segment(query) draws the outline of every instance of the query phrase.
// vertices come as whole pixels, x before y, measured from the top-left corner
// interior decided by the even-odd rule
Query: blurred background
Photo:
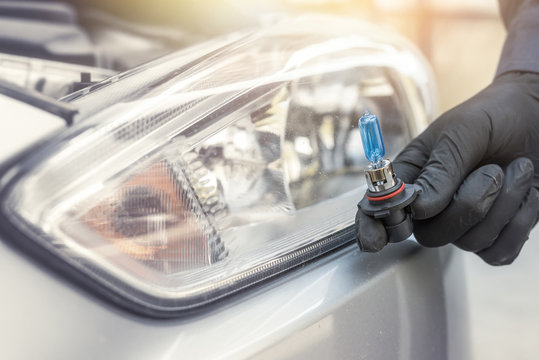
[[[41,46],[48,41],[47,34],[41,33],[43,38],[27,39],[25,45],[37,57],[64,59],[68,57],[79,64],[113,69],[117,71],[125,70],[178,48],[235,30],[271,22],[284,13],[330,13],[370,21],[403,35],[418,46],[431,64],[437,82],[440,113],[467,99],[489,84],[493,78],[505,36],[505,29],[499,16],[496,0],[454,1],[434,0],[223,0],[158,0],[151,2],[144,0],[123,0],[119,1],[99,0],[68,0],[77,7],[75,20],[70,12],[59,9],[52,15],[62,21],[63,27],[57,27],[53,37],[74,42],[72,54],[57,53],[54,46]],[[539,250],[539,229],[535,229],[516,262],[509,267],[490,267],[472,254],[465,254],[467,273],[470,326],[470,342],[473,359],[536,359],[539,355],[539,263],[532,258]],[[5,31],[0,36],[3,45],[9,44],[11,34]],[[85,34],[80,32],[77,23],[81,24],[94,43],[89,44]],[[1,29],[13,29],[14,24],[8,24]],[[35,26],[39,34],[38,25],[27,23],[24,27]],[[12,11],[9,6],[1,8],[3,12]],[[78,76],[81,70],[75,68],[74,73]],[[131,49],[126,56],[125,47]],[[102,77],[109,75],[105,70]]]

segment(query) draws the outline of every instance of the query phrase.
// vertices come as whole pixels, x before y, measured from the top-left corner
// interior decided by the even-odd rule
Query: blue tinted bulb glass
[[[361,135],[365,155],[368,160],[373,163],[379,163],[385,155],[385,149],[380,126],[377,116],[372,114],[367,111],[363,114],[358,123]]]

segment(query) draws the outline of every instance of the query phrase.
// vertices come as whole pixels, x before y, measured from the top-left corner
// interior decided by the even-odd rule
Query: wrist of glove
[[[538,217],[539,201],[539,74],[511,72],[500,76],[489,86],[472,98],[442,115],[404,149],[393,162],[396,174],[406,183],[415,183],[419,188],[419,195],[411,206],[415,237],[423,246],[434,247],[452,243],[464,250],[475,252],[490,265],[510,264],[518,255]],[[356,218],[357,239],[361,249],[365,251],[378,251],[387,244],[387,235],[381,222],[358,211]]]

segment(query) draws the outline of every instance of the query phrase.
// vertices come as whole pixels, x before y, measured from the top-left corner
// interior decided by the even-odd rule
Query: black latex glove
[[[531,230],[537,221],[539,204],[539,74],[511,72],[498,77],[491,85],[469,100],[443,114],[401,152],[393,163],[396,174],[406,183],[416,183],[420,189],[418,197],[411,206],[414,222],[414,235],[423,246],[434,247],[452,243],[465,250],[475,252],[486,262],[493,265],[510,264],[518,255]],[[373,252],[382,249],[387,243],[387,235],[381,222],[359,212],[356,218],[357,237],[361,250]]]

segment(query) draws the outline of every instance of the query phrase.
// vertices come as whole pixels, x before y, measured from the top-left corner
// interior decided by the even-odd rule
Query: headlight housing
[[[81,279],[123,305],[148,315],[166,316],[197,307],[261,281],[350,242],[354,237],[352,226],[358,200],[365,188],[361,171],[365,164],[355,120],[366,108],[380,115],[389,155],[393,155],[425,126],[433,111],[432,81],[424,61],[407,43],[372,26],[332,18],[308,17],[280,23],[258,32],[228,37],[176,53],[105,81],[65,99],[80,108],[80,115],[75,124],[8,170],[2,178],[2,217],[31,243],[46,251],[49,257],[66,265]]]

